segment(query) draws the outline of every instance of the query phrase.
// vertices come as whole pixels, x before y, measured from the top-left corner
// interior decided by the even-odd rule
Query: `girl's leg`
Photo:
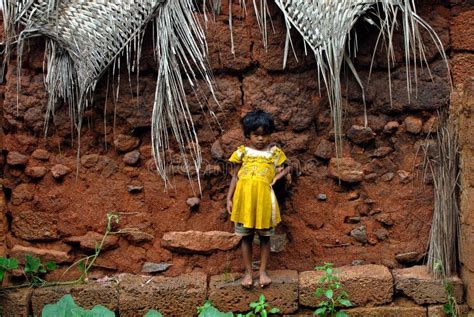
[[[268,236],[263,236],[259,235],[260,243],[260,249],[261,263],[259,273],[259,282],[261,287],[264,287],[268,285],[272,282],[266,271],[270,255],[270,237]]]
[[[253,272],[252,271],[252,257],[253,251],[252,247],[253,241],[253,234],[249,235],[247,235],[242,237],[242,251],[243,259],[245,267],[245,274],[243,278],[241,283],[243,287],[247,288],[251,287],[253,283],[252,276]]]

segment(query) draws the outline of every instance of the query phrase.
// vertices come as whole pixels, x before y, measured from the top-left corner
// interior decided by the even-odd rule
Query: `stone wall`
[[[460,155],[461,185],[460,201],[461,215],[461,276],[466,286],[466,302],[472,308],[474,308],[474,257],[473,259],[474,249],[472,243],[474,236],[474,219],[473,188],[474,184],[472,175],[474,166],[473,155],[474,144],[472,138],[474,131],[474,125],[472,119],[472,114],[474,107],[474,36],[474,8],[471,6],[469,10],[460,10],[454,15],[451,26],[453,57],[451,62],[454,87],[451,102],[451,113],[458,118]],[[471,36],[465,36],[468,32]]]
[[[366,86],[369,129],[362,129],[363,111],[361,94],[351,76],[344,78],[344,158],[341,165],[358,176],[340,184],[334,178],[334,147],[328,103],[324,91],[320,94],[313,60],[305,55],[301,41],[295,33],[295,45],[299,62],[290,58],[287,70],[281,70],[285,30],[281,14],[271,5],[275,33],[269,32],[269,49],[263,49],[260,33],[251,12],[245,19],[236,5],[234,11],[235,56],[231,54],[227,18],[223,12],[207,28],[211,66],[215,74],[221,108],[216,113],[220,125],[201,112],[199,104],[190,94],[190,102],[203,151],[205,171],[202,176],[203,194],[197,206],[191,207],[193,192],[186,177],[182,174],[176,148],[168,154],[175,158],[171,186],[166,191],[161,180],[154,170],[150,145],[150,115],[156,77],[150,38],[145,39],[137,98],[135,81],[128,82],[126,73],[122,74],[120,83],[103,80],[97,90],[94,107],[87,111],[81,141],[79,168],[76,175],[77,141],[72,130],[66,105],[59,105],[47,136],[43,136],[43,115],[46,102],[42,70],[43,40],[32,40],[25,56],[21,79],[21,93],[17,104],[16,68],[13,59],[2,87],[2,156],[0,160],[4,198],[0,198],[0,229],[5,240],[0,251],[11,256],[21,256],[28,253],[55,260],[62,268],[48,278],[55,279],[71,263],[89,253],[104,230],[106,213],[113,212],[122,215],[117,229],[134,228],[127,233],[116,236],[99,258],[96,268],[96,275],[124,272],[139,273],[145,262],[172,264],[163,275],[173,276],[184,273],[203,272],[213,275],[242,268],[240,252],[234,248],[188,252],[167,247],[163,237],[169,232],[233,230],[223,207],[229,180],[224,161],[237,146],[244,142],[238,121],[242,114],[253,108],[262,108],[274,114],[277,128],[274,138],[287,154],[296,171],[293,185],[281,191],[283,221],[278,230],[279,248],[275,248],[270,268],[305,271],[322,262],[332,262],[338,265],[373,263],[398,268],[422,261],[426,249],[433,206],[431,177],[423,173],[421,152],[427,134],[436,124],[437,111],[449,104],[449,80],[443,64],[433,45],[427,39],[427,54],[433,81],[425,69],[419,69],[418,94],[408,102],[403,64],[399,61],[392,68],[393,99],[390,103],[385,55],[380,52],[376,55],[373,74]],[[461,1],[421,1],[418,8],[420,13],[437,31],[451,59],[455,83],[467,76],[472,57],[466,25],[470,23],[468,4]],[[361,25],[359,29],[360,53],[355,62],[362,80],[366,83],[376,32]],[[217,108],[210,98],[204,110]],[[403,53],[398,45],[395,53],[401,62]],[[113,101],[116,87],[120,87],[118,100]]]
[[[78,305],[88,309],[96,305],[100,304],[122,316],[143,316],[149,309],[156,309],[166,316],[196,316],[196,307],[201,306],[208,298],[220,311],[244,312],[249,310],[249,303],[258,299],[260,294],[264,294],[267,301],[272,307],[278,307],[284,316],[311,316],[319,302],[314,293],[318,287],[317,282],[323,273],[316,271],[299,272],[288,270],[269,271],[273,283],[265,289],[255,288],[248,290],[242,288],[240,284],[241,273],[233,273],[211,276],[201,273],[185,274],[177,277],[141,276],[124,273],[112,279],[78,285],[7,291],[0,296],[0,305],[3,309],[3,316],[39,316],[44,305],[57,302],[64,294],[71,294]],[[390,270],[386,267],[379,265],[364,265],[337,268],[336,272],[348,293],[353,306],[346,310],[350,316],[443,317],[442,306],[446,301],[446,294],[442,280],[433,279],[424,266],[415,266],[411,268]],[[462,304],[463,288],[461,280],[457,277],[452,277],[449,281],[453,286],[453,293],[459,304],[460,316],[466,316],[468,312],[467,305]]]

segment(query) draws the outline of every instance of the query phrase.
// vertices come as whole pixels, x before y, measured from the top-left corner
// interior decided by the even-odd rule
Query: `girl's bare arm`
[[[232,179],[229,188],[226,205],[227,212],[230,213],[232,212],[232,200],[238,179],[237,175],[239,170],[241,166],[240,164],[233,164],[231,174],[232,172]]]
[[[274,185],[277,181],[290,173],[291,169],[291,167],[290,166],[286,166],[285,168],[276,174],[271,184],[272,185]]]

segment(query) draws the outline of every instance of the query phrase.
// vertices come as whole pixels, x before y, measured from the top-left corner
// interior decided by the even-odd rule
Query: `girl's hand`
[[[232,213],[232,204],[233,206],[232,200],[229,200],[228,198],[226,205],[227,212],[230,214]]]

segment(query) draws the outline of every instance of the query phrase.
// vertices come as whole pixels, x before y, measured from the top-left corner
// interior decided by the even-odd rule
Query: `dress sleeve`
[[[275,163],[277,167],[282,165],[285,161],[286,163],[287,158],[285,154],[281,149],[277,148],[276,147],[277,151],[277,155]]]
[[[244,152],[244,146],[239,146],[237,150],[233,152],[229,159],[229,163],[230,162],[238,164],[242,164],[242,160]]]

